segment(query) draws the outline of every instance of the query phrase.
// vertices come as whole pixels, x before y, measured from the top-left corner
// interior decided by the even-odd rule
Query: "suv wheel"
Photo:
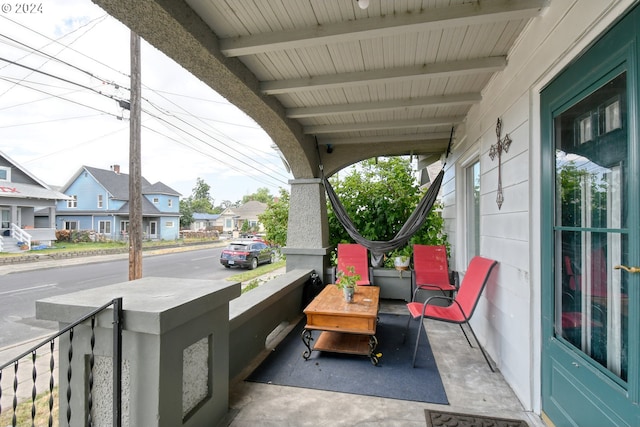
[[[254,257],[253,259],[252,257],[251,263],[249,267],[250,270],[257,268],[258,264],[258,259]]]

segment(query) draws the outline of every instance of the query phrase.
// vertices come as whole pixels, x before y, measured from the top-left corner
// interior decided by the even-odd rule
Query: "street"
[[[35,301],[44,298],[127,281],[128,277],[128,259],[125,255],[119,259],[102,262],[72,265],[5,274],[0,276],[0,348],[47,335],[57,329],[57,323],[35,319]],[[143,278],[152,276],[210,280],[224,279],[241,271],[237,269],[226,269],[218,262],[222,247],[203,249],[143,257]]]

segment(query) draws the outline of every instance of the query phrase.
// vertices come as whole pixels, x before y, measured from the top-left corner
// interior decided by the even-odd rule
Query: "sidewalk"
[[[128,251],[120,253],[108,254],[103,255],[97,250],[95,255],[69,255],[69,257],[62,258],[64,252],[56,254],[56,258],[46,255],[39,256],[34,260],[23,260],[27,257],[16,257],[14,262],[6,261],[0,264],[0,276],[11,273],[28,271],[74,265],[96,263],[124,259],[128,259],[129,255]],[[175,247],[168,247],[164,248],[160,247],[146,250],[143,250],[143,257],[196,250],[225,246],[226,241],[218,241],[214,243],[186,245]]]
[[[37,353],[35,368],[37,373],[36,382],[36,393],[39,394],[49,390],[49,382],[52,376],[55,387],[58,382],[58,340],[56,339],[55,344],[53,362],[52,361],[50,347],[48,344],[40,348]],[[18,361],[17,380],[17,387],[16,394],[18,403],[31,399],[31,395],[33,387],[33,380],[32,375],[34,371],[34,366],[31,353]],[[0,388],[2,392],[2,397],[0,400],[0,405],[3,413],[12,410],[14,379],[16,373],[15,365],[10,365],[2,371],[3,374],[0,379]],[[36,345],[47,339],[50,335],[45,335],[25,342],[8,346],[0,350],[0,364],[4,364],[27,351]],[[51,374],[51,362],[53,365],[53,371]]]

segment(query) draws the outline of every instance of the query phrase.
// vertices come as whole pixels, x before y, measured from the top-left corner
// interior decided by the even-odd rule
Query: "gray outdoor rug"
[[[446,412],[426,409],[425,412],[427,427],[514,427],[529,427],[528,423],[522,420],[514,419],[509,419],[486,416]]]
[[[412,322],[409,335],[403,344],[403,337],[408,315],[380,314],[376,336],[379,343],[375,353],[382,353],[377,366],[373,365],[367,356],[341,354],[313,351],[309,360],[305,361],[302,356],[305,349],[301,336],[304,325],[304,320],[294,328],[266,359],[247,379],[248,381],[381,397],[440,404],[448,404],[448,400],[426,335],[422,335],[415,368],[410,367],[417,330],[417,322]],[[313,337],[317,338],[319,332],[314,330]]]

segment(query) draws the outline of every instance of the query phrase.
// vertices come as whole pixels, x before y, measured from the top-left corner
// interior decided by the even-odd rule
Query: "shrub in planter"
[[[56,230],[55,235],[56,233],[56,240],[59,242],[69,242],[70,240],[71,231],[69,230]]]
[[[388,241],[396,235],[417,206],[425,191],[420,188],[414,176],[409,157],[394,157],[369,159],[361,162],[346,175],[335,175],[330,178],[333,188],[356,228],[363,237],[373,241]],[[423,225],[413,237],[405,248],[398,248],[397,252],[408,252],[410,257],[413,244],[445,245],[449,248],[444,228],[444,220],[441,215],[442,204],[435,203]],[[328,217],[330,233],[330,244],[335,245],[341,242],[352,242],[351,238],[337,218],[330,203],[328,205]],[[393,254],[389,252],[384,266],[390,268],[394,268]],[[335,257],[332,253],[332,265],[335,265]]]

